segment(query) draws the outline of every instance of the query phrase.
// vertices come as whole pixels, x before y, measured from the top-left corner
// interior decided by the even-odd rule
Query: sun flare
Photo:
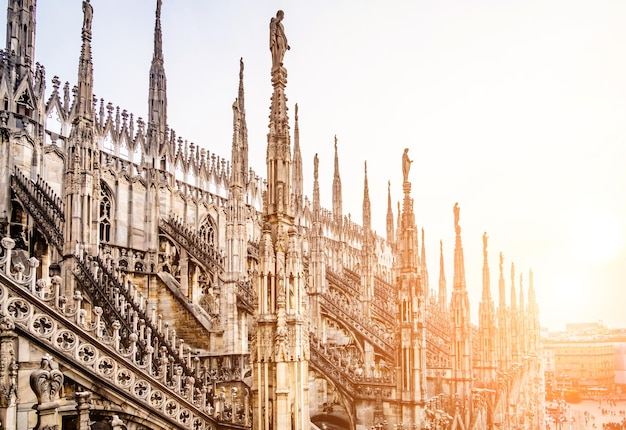
[[[572,233],[575,254],[582,260],[587,262],[599,264],[610,260],[615,257],[624,245],[624,234],[622,226],[618,220],[614,215],[606,213],[587,213],[580,217],[577,223],[572,229]]]

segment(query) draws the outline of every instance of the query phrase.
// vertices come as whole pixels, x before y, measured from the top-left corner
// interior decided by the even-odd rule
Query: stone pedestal
[[[77,430],[90,430],[90,411],[91,403],[90,405],[91,396],[91,392],[77,392],[76,397],[78,416],[78,426]]]
[[[56,430],[60,429],[58,418],[58,408],[59,404],[56,402],[47,402],[33,406],[37,410],[38,420],[37,424],[33,430]]]
[[[38,404],[33,407],[37,410],[38,420],[37,424],[33,430],[56,430],[59,428],[58,419],[58,403],[55,401],[63,384],[64,376],[58,369],[52,369],[52,358],[48,355],[42,357],[40,368],[32,372],[30,376],[30,385],[37,398]]]

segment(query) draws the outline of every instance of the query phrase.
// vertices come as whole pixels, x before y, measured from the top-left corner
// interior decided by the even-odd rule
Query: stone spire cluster
[[[398,226],[398,238],[397,249],[399,254],[398,299],[397,297],[399,321],[397,321],[399,345],[397,352],[399,367],[399,374],[397,380],[397,389],[402,397],[401,422],[420,422],[423,418],[423,411],[420,405],[425,400],[426,392],[426,334],[425,330],[426,306],[428,292],[420,272],[418,238],[418,230],[415,223],[415,217],[411,195],[411,184],[409,177],[411,161],[408,156],[408,149],[405,149],[402,159],[403,182],[402,187],[404,195],[401,216]]]
[[[292,179],[295,209],[296,216],[301,216],[304,206],[303,195],[304,197],[303,184],[303,166],[300,143],[299,117],[298,108],[298,103],[295,104],[294,127],[294,143],[292,169]]]
[[[155,15],[154,42],[153,55],[150,68],[149,77],[148,120],[148,133],[149,137],[148,152],[150,156],[156,159],[164,155],[167,129],[167,84],[164,63],[161,22],[161,16],[162,0],[157,0]]]
[[[496,359],[496,349],[495,345],[496,339],[496,319],[494,303],[491,296],[490,277],[488,262],[488,237],[486,231],[483,235],[483,247],[482,296],[479,305],[479,329],[480,355],[478,363],[475,364],[480,374],[479,379],[485,383],[491,383],[496,381],[496,370],[497,366]]]
[[[171,159],[170,150],[167,144],[168,127],[167,122],[167,89],[164,62],[161,19],[162,0],[157,0],[156,4],[153,40],[153,54],[149,74],[147,139],[144,148],[145,152],[144,163],[146,170],[146,179],[149,184],[146,191],[146,201],[151,202],[147,207],[146,223],[148,227],[145,239],[149,247],[152,261],[158,261],[157,251],[159,238],[155,231],[158,225],[161,214],[160,209],[160,194],[161,186],[164,186],[159,170],[165,170],[168,159]]]
[[[469,296],[466,287],[463,250],[461,237],[460,216],[460,205],[456,202],[453,209],[455,231],[454,268],[453,290],[450,305],[450,313],[452,317],[451,350],[453,392],[457,396],[461,406],[461,410],[467,412],[462,418],[466,428],[469,424],[469,408],[471,404],[472,370],[472,346]]]
[[[438,304],[440,308],[443,312],[447,312],[448,307],[446,278],[445,274],[444,265],[443,242],[440,239],[440,269],[438,289]]]
[[[83,1],[83,8],[84,16],[83,20],[81,53],[79,61],[78,76],[77,102],[76,109],[77,114],[75,121],[79,121],[92,123],[93,119],[93,68],[91,44],[92,32],[92,28],[93,8],[88,0]]]
[[[386,238],[389,243],[394,243],[395,239],[394,226],[394,219],[392,206],[391,191],[391,184],[388,180],[387,206],[386,225]]]
[[[73,109],[75,114],[68,144],[70,156],[66,159],[66,174],[68,178],[63,191],[63,198],[65,202],[66,214],[64,255],[81,254],[87,253],[94,256],[97,252],[99,241],[98,222],[101,191],[99,160],[99,150],[94,131],[93,69],[91,43],[92,31],[93,7],[88,0],[84,0],[83,5],[83,24],[81,34],[82,42],[78,68],[78,74],[75,104]],[[68,282],[72,277],[67,272]]]
[[[271,101],[266,163],[267,167],[267,190],[264,199],[263,222],[256,296],[258,305],[255,314],[255,337],[251,349],[253,368],[253,421],[257,428],[290,428],[303,429],[309,427],[308,371],[309,349],[309,331],[301,239],[294,223],[293,187],[291,170],[292,166],[289,127],[285,89],[287,81],[287,71],[283,64],[284,54],[289,48],[283,25],[284,12],[280,10],[270,22],[270,51],[272,55],[271,79],[273,90]]]
[[[238,95],[232,105],[233,115],[232,164],[230,185],[228,190],[229,198],[227,203],[226,220],[226,246],[228,251],[225,263],[224,283],[219,296],[221,305],[219,310],[224,317],[224,353],[240,356],[249,353],[247,340],[248,336],[248,320],[253,311],[252,304],[238,306],[234,298],[241,294],[240,287],[251,283],[247,263],[248,241],[246,216],[248,209],[244,199],[247,182],[248,138],[244,99],[244,61],[240,59]]]
[[[334,167],[332,187],[332,207],[333,215],[335,222],[339,224],[339,228],[341,229],[343,215],[342,202],[342,186],[339,168],[338,145],[337,137],[335,134],[334,139]]]
[[[364,162],[364,179],[363,210],[362,216],[363,220],[363,227],[366,233],[367,234],[371,233],[372,228],[371,217],[371,202],[369,192],[369,188],[367,170],[367,162]]]
[[[248,135],[245,111],[244,92],[244,84],[243,80],[244,74],[244,62],[242,57],[240,60],[238,94],[232,106],[233,112],[233,125],[232,156],[232,167],[231,186],[237,186],[242,193],[247,183],[248,167]]]
[[[36,27],[35,18],[36,0],[9,0],[7,7],[7,18],[6,51],[12,58],[15,64],[13,82],[19,85],[23,80],[31,77],[35,56],[35,33]],[[17,85],[13,88],[17,89]]]
[[[417,229],[408,147],[402,156],[402,194],[395,223],[388,183],[386,240],[373,231],[372,218],[381,207],[370,193],[371,178],[364,164],[362,226],[343,213],[337,136],[334,140],[332,211],[321,207],[319,155],[313,157],[313,195],[310,203],[304,193],[298,104],[290,127],[284,58],[290,48],[285,35],[282,10],[269,22],[272,90],[266,153],[266,179],[250,170],[244,86],[244,61],[240,59],[237,93],[233,105],[231,160],[213,155],[176,135],[167,125],[167,98],[161,23],[162,0],[156,0],[153,54],[150,66],[146,123],[102,100],[98,111],[93,93],[92,34],[93,8],[89,0],[84,0],[78,76],[72,99],[69,83],[60,91],[60,79],[53,77],[51,97],[45,97],[44,67],[34,64],[35,0],[8,0],[7,51],[1,53],[0,90],[6,105],[0,112],[0,216],[0,270],[7,274],[0,283],[0,309],[18,309],[0,316],[0,391],[6,394],[0,405],[0,427],[14,430],[34,417],[31,406],[36,405],[41,424],[54,427],[69,419],[86,429],[92,418],[120,430],[125,423],[110,414],[112,403],[138,405],[122,417],[158,430],[173,427],[270,429],[323,427],[331,421],[341,428],[399,427],[465,429],[513,428],[529,416],[511,413],[511,404],[520,412],[538,410],[539,319],[532,272],[524,278],[511,267],[511,303],[507,308],[502,253],[500,257],[497,311],[492,300],[486,233],[483,237],[482,293],[477,326],[471,326],[458,203],[454,209],[455,242],[452,298],[448,301],[442,241],[438,290],[430,290],[424,228]],[[77,350],[87,366],[74,367]],[[24,348],[30,358],[17,354]],[[34,385],[27,389],[29,373]]]

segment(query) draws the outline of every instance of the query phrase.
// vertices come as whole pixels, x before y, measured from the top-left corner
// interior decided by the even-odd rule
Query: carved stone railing
[[[360,293],[358,289],[359,283],[355,280],[359,278],[357,273],[344,268],[343,271],[344,275],[342,276],[327,268],[326,271],[326,277],[333,287],[337,287],[355,300],[358,300]],[[383,321],[395,322],[396,316],[395,312],[389,309],[389,307],[381,304],[381,298],[377,300],[371,301],[370,305],[375,314]],[[376,283],[382,282],[377,278]]]
[[[314,333],[310,333],[310,362],[312,366],[318,369],[321,373],[335,384],[336,388],[340,390],[351,399],[371,399],[381,395],[390,398],[395,384],[395,380],[393,376],[387,377],[376,377],[359,375],[354,371],[347,368],[331,354],[327,354],[324,346]]]
[[[427,349],[434,354],[444,357],[450,355],[450,322],[443,317],[445,316],[440,314],[439,310],[427,307],[425,321],[426,337]]]
[[[356,272],[354,271],[344,267],[342,275],[348,282],[353,283],[359,285],[360,283],[360,275]]]
[[[397,297],[396,292],[394,288],[379,277],[375,277],[374,282],[374,295],[376,299],[374,302],[379,308],[380,310],[388,315],[392,318],[396,317],[396,310],[394,306],[388,304],[395,304],[397,301]]]
[[[394,359],[395,353],[394,337],[391,333],[388,338],[384,338],[382,334],[368,321],[359,317],[354,315],[338,305],[328,294],[320,294],[320,304],[326,308],[331,314],[356,331],[362,336],[380,349],[381,354],[385,354],[391,363]]]
[[[251,314],[254,312],[256,302],[254,289],[251,280],[246,281],[241,281],[237,282],[237,288],[236,292],[237,300],[237,305],[245,310]]]
[[[434,309],[427,306],[426,311],[426,316],[425,320],[426,328],[427,332],[431,333],[440,338],[446,343],[450,343],[450,336],[451,322],[446,318],[446,314],[442,314],[438,309]]]
[[[71,299],[62,295],[61,277],[54,276],[48,285],[44,279],[37,280],[35,276],[38,263],[33,257],[28,261],[29,271],[20,263],[12,264],[13,239],[3,238],[0,244],[0,317],[10,320],[19,335],[35,340],[49,353],[61,358],[68,363],[78,363],[74,371],[88,375],[100,387],[113,387],[124,396],[143,405],[147,410],[170,422],[173,428],[208,429],[223,428],[245,428],[250,425],[244,406],[250,402],[247,390],[237,392],[234,384],[229,393],[223,387],[220,394],[214,391],[217,384],[241,379],[245,364],[238,358],[229,358],[229,365],[210,363],[216,359],[193,357],[188,347],[185,355],[182,341],[177,344],[174,331],[163,330],[161,319],[155,331],[144,320],[133,317],[127,346],[121,342],[120,324],[117,320],[108,326],[102,317],[103,311],[100,306],[83,308],[84,299],[77,290]],[[178,360],[171,356],[171,350],[178,350]],[[186,360],[187,374],[180,360]],[[144,344],[144,355],[138,352]]]
[[[105,270],[101,270],[97,260],[92,260],[92,264],[96,266],[96,270],[89,269],[91,264],[75,256],[75,277],[83,291],[91,300],[97,306],[101,309],[103,320],[110,326],[115,323],[119,326],[120,341],[126,348],[131,344],[130,336],[135,332],[140,320],[144,325],[146,321],[146,313],[140,309],[139,313],[127,300],[124,287]],[[147,357],[146,342],[139,342],[137,352],[140,357]],[[153,362],[154,367],[158,370],[158,362]]]
[[[144,249],[130,248],[125,246],[100,242],[98,255],[99,254],[103,260],[111,260],[115,261],[115,268],[128,273],[139,273],[154,272],[154,267],[151,267],[149,261],[148,254]]]
[[[36,183],[27,178],[17,167],[11,177],[11,187],[20,201],[23,203],[24,208],[28,211],[50,243],[55,246],[57,250],[62,251],[63,245],[63,226],[65,221],[62,202],[44,182],[40,177]]]
[[[387,321],[391,324],[395,323],[396,319],[398,318],[397,313],[398,311],[395,304],[397,300],[394,300],[392,305],[387,304],[383,305],[381,301],[377,299],[370,302],[373,311],[378,314],[381,320]]]
[[[376,275],[374,285],[375,296],[386,301],[391,300],[395,300],[397,298],[395,289],[381,278]]]
[[[141,294],[137,294],[137,290],[132,284],[128,286],[118,280],[116,276],[99,257],[90,257],[92,268],[82,259],[75,257],[77,269],[75,273],[78,280],[97,306],[101,307],[109,323],[116,321],[120,324],[120,330],[121,340],[126,344],[133,333],[137,331],[139,323],[152,332],[152,344],[144,342],[139,342],[137,352],[139,357],[145,357],[147,347],[151,346],[155,349],[164,348],[171,360],[183,370],[185,375],[191,376],[193,372],[185,361],[181,359],[181,354],[163,332],[155,323],[156,315],[148,316],[145,308],[146,302]],[[183,340],[179,338],[179,344],[184,344]]]
[[[225,263],[225,259],[218,249],[209,244],[194,230],[187,226],[179,219],[172,217],[168,219],[161,219],[159,223],[159,227],[168,234],[190,254],[195,258],[210,271],[215,272],[222,272]]]
[[[335,286],[340,288],[346,293],[351,296],[358,298],[360,293],[358,287],[359,283],[356,284],[350,280],[345,278],[331,270],[328,266],[326,269],[326,276],[327,280],[331,282]]]
[[[444,357],[449,357],[450,352],[448,344],[440,345],[432,339],[427,336],[426,341],[427,350],[432,353],[439,356]],[[443,362],[443,365],[447,365],[447,360]]]
[[[247,245],[247,249],[248,257],[255,259],[257,262],[259,259],[259,246],[260,246],[258,242],[248,241]]]
[[[323,375],[334,383],[335,387],[352,399],[354,399],[356,395],[356,386],[347,375],[346,372],[326,356],[322,352],[317,346],[315,342],[311,341],[310,344],[310,363],[313,367],[318,369]]]
[[[432,343],[434,347],[443,353],[449,354],[449,348],[450,342],[447,337],[443,337],[439,335],[440,331],[435,325],[431,324],[426,324],[426,334],[427,342]],[[437,346],[435,342],[431,341],[434,339],[441,339],[442,346]]]

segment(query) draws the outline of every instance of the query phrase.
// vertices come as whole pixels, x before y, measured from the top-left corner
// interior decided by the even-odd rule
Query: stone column
[[[58,369],[52,369],[52,358],[47,354],[42,357],[40,368],[32,372],[30,376],[30,385],[37,398],[38,403],[36,407],[38,418],[38,422],[34,429],[37,430],[49,428],[54,429],[59,428],[58,411],[59,404],[55,401],[63,384],[64,376]]]
[[[90,430],[90,412],[91,403],[90,405],[91,396],[91,392],[76,392],[75,396],[77,404],[78,418],[78,425],[77,430]]]
[[[243,389],[245,390],[244,399],[243,397],[244,418],[244,426],[248,427],[251,423],[250,422],[249,409],[250,411],[250,397],[248,389]]]
[[[18,365],[15,359],[15,343],[18,335],[14,332],[14,325],[12,321],[0,313],[0,429],[16,430],[17,426],[16,412],[17,382],[16,384]]]

